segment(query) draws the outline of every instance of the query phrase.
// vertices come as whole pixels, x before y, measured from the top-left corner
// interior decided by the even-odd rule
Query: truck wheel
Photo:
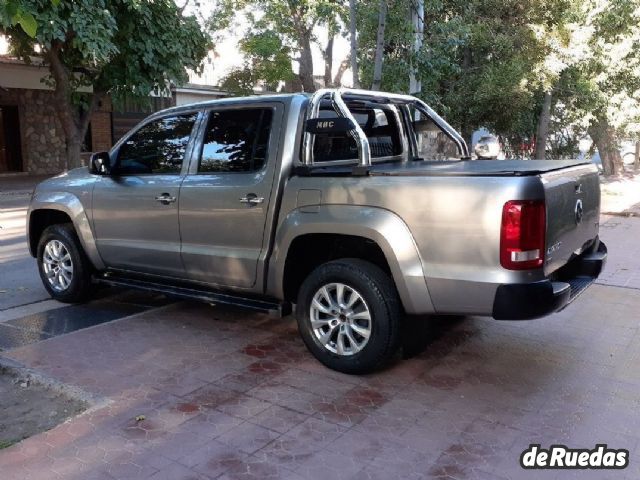
[[[42,234],[38,245],[37,254],[39,273],[45,288],[53,299],[66,303],[75,303],[84,301],[88,296],[90,292],[91,271],[92,267],[83,250],[72,224],[60,224],[47,227]]]
[[[358,259],[342,259],[324,264],[315,269],[304,281],[299,291],[296,309],[298,327],[305,344],[314,356],[327,367],[344,373],[359,374],[370,372],[384,364],[398,350],[400,320],[402,313],[399,298],[392,279],[374,264]]]

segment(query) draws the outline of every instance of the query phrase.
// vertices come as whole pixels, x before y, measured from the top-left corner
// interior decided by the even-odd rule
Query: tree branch
[[[342,82],[342,77],[345,71],[349,68],[350,64],[350,58],[348,55],[340,64],[337,72],[333,80],[332,84],[333,86],[340,87]]]
[[[91,95],[91,99],[89,103],[88,109],[84,111],[80,114],[78,125],[79,132],[83,139],[86,134],[92,115],[95,111],[98,105],[99,101],[104,98],[104,94],[99,92],[93,91],[95,92]]]
[[[58,41],[53,41],[50,49],[45,53],[44,57],[49,63],[49,69],[55,83],[54,92],[54,99],[59,112],[60,119],[68,139],[77,135],[78,126],[74,117],[71,112],[71,107],[70,103],[71,99],[69,71],[60,58],[60,52],[62,47],[62,43]]]
[[[178,7],[179,12],[181,16],[183,15],[184,11],[187,7],[189,4],[191,0],[185,0],[185,2],[183,6],[182,7]]]

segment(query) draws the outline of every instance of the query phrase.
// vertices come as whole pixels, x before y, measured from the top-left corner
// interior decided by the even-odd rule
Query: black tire
[[[324,365],[336,371],[351,374],[363,374],[376,370],[385,364],[397,351],[400,343],[400,323],[402,316],[401,304],[393,281],[382,269],[368,262],[358,259],[340,259],[319,266],[305,279],[298,293],[296,315],[300,333],[308,349]],[[361,350],[350,355],[339,355],[323,345],[315,334],[311,324],[311,308],[314,296],[324,286],[334,283],[341,283],[357,291],[366,303],[371,317],[370,324],[371,331],[368,340]]]
[[[58,224],[47,227],[42,234],[39,241],[37,252],[38,270],[45,289],[56,300],[66,303],[79,303],[87,300],[91,292],[91,275],[93,268],[82,247],[72,224]],[[67,287],[61,290],[54,287],[49,280],[45,271],[44,262],[45,246],[55,240],[63,244],[71,259],[73,271]]]

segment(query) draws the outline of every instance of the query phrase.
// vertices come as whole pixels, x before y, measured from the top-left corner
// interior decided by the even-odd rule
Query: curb
[[[0,355],[0,374],[8,374],[17,378],[23,380],[36,384],[56,393],[62,394],[73,399],[86,403],[88,408],[83,413],[101,408],[113,402],[107,398],[98,396],[90,393],[76,386],[67,384],[43,374],[12,359]]]

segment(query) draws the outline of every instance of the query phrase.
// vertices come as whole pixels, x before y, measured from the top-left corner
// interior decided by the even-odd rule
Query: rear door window
[[[249,109],[210,111],[197,173],[228,172],[250,172],[262,169],[265,164],[268,152],[268,144],[273,112],[271,108],[253,108]]]

